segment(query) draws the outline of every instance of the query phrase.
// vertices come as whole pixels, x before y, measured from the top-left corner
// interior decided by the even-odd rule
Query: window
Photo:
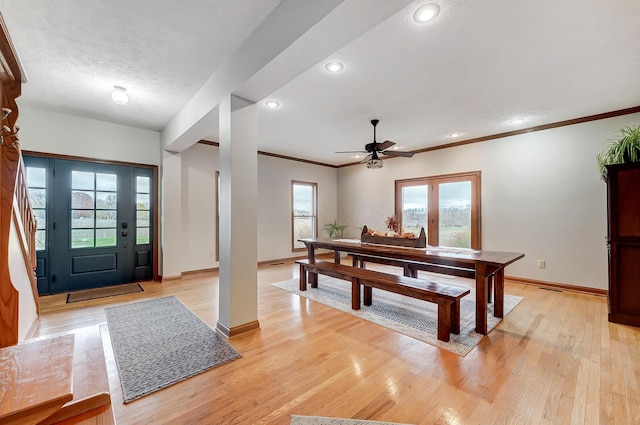
[[[313,238],[317,236],[317,184],[304,182],[292,181],[292,248],[294,251],[304,249],[304,244],[298,240],[304,238]]]
[[[36,251],[41,251],[46,249],[46,203],[47,195],[46,168],[26,167],[27,183],[29,193],[30,203],[37,222],[37,228],[35,236],[36,246]]]
[[[417,235],[423,227],[427,235],[427,243],[432,246],[439,246],[480,249],[480,171],[442,176],[427,177],[396,181],[396,214],[405,232],[413,232]]]
[[[136,176],[136,244],[140,245],[145,244],[149,244],[150,240],[150,225],[151,221],[150,212],[150,178],[148,177]]]
[[[113,247],[117,245],[116,235],[117,229],[117,174],[109,174],[78,171],[72,170],[71,175],[71,248]]]

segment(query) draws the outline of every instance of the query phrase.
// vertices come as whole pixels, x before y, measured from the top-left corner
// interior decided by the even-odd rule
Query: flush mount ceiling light
[[[118,104],[119,105],[123,105],[127,104],[129,99],[127,94],[126,92],[126,88],[119,86],[114,86],[114,89],[111,96],[114,103]]]
[[[265,102],[265,106],[266,106],[271,109],[274,109],[279,107],[280,106],[279,102],[273,100],[269,100]]]
[[[524,123],[527,120],[524,118],[519,118],[511,120],[509,122],[510,125],[515,125]]]
[[[344,68],[344,65],[342,63],[338,62],[330,62],[325,65],[325,69],[330,72],[335,73],[339,72],[340,71]]]
[[[423,5],[416,10],[414,14],[414,20],[418,23],[424,23],[432,20],[437,17],[440,11],[440,6],[435,3],[430,3]]]

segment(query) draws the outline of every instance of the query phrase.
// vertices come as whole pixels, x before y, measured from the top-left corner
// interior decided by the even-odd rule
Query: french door
[[[114,285],[153,278],[152,203],[153,173],[152,169],[29,156],[24,156],[32,206],[38,222],[38,228],[36,236],[38,289],[41,294],[66,292]]]
[[[426,231],[428,244],[434,246],[480,249],[480,171],[457,174],[418,178],[396,181],[396,214],[405,232],[412,232],[417,235],[422,227]]]

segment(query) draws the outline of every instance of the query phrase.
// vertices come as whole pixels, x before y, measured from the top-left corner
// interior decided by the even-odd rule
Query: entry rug
[[[326,417],[292,415],[290,425],[409,425],[411,424],[406,424],[387,422],[374,421],[355,419],[346,419]]]
[[[67,303],[71,303],[102,298],[139,292],[143,292],[145,290],[138,284],[122,284],[122,285],[78,291],[67,294]]]
[[[362,305],[361,310],[352,310],[351,305],[351,283],[347,281],[325,276],[318,275],[318,288],[311,288],[309,284],[306,291],[299,291],[299,278],[272,284],[277,287],[326,305],[399,332],[419,340],[463,356],[469,353],[481,340],[482,335],[475,332],[475,300],[472,293],[462,298],[460,309],[461,322],[459,335],[451,334],[449,342],[444,342],[437,339],[437,305],[432,303],[373,288],[373,302],[371,306]],[[504,312],[505,316],[521,301],[522,297],[504,294]],[[488,330],[492,329],[502,320],[493,316],[493,304],[488,304]]]
[[[122,388],[124,404],[241,357],[230,345],[176,298],[172,296],[164,298],[149,300],[105,309],[106,317]]]

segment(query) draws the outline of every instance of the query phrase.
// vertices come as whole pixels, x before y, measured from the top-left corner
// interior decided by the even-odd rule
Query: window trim
[[[401,196],[403,187],[422,185],[428,185],[430,189],[428,200],[428,204],[427,219],[429,220],[427,232],[427,244],[436,247],[439,243],[439,199],[438,192],[439,184],[461,181],[471,181],[471,248],[477,250],[481,249],[481,171],[474,171],[397,180],[395,182],[395,214],[401,221],[402,213],[402,201]]]
[[[291,180],[291,187],[290,191],[291,195],[291,246],[292,252],[300,252],[306,250],[305,246],[300,248],[295,247],[294,222],[296,217],[313,217],[314,224],[313,229],[313,237],[317,237],[318,233],[318,184],[314,182]],[[294,185],[298,185],[311,186],[313,189],[313,209],[312,216],[296,216],[294,213]]]

